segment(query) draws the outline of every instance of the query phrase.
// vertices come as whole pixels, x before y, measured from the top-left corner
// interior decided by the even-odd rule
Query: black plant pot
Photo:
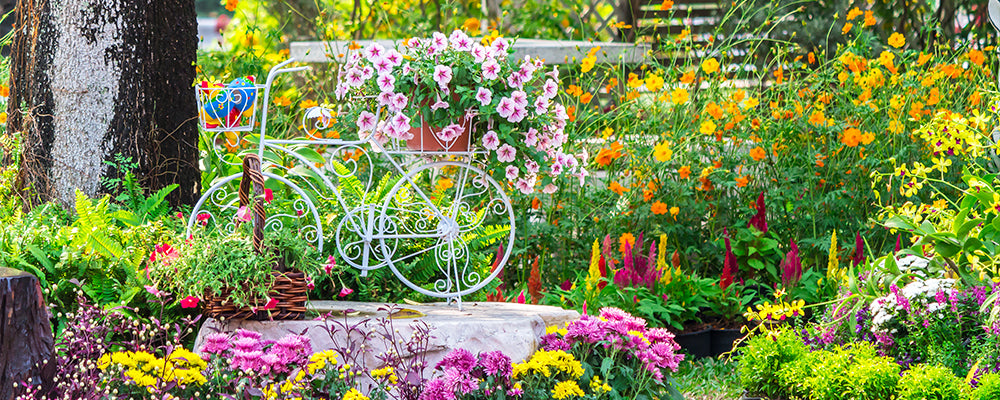
[[[686,350],[693,358],[712,357],[712,332],[709,328],[701,331],[679,334],[675,336],[675,341],[680,345],[681,349]]]
[[[711,332],[711,342],[712,356],[715,357],[733,350],[734,342],[743,336],[740,329],[713,329]]]

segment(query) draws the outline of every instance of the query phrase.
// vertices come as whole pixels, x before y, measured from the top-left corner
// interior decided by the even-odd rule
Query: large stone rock
[[[523,361],[537,349],[539,336],[543,335],[547,326],[556,325],[561,326],[580,317],[578,312],[555,307],[509,303],[482,302],[478,303],[464,303],[462,309],[442,303],[417,305],[401,304],[398,308],[420,311],[424,315],[414,318],[391,318],[392,328],[399,331],[397,338],[408,339],[414,330],[413,323],[425,322],[431,329],[431,337],[426,356],[428,368],[425,373],[428,377],[434,365],[453,349],[463,348],[474,353],[501,350],[516,362]],[[334,301],[317,301],[310,304],[309,308],[321,314],[330,314],[332,319],[325,321],[321,319],[288,321],[220,321],[210,318],[201,326],[194,348],[199,350],[206,334],[219,331],[231,332],[241,328],[261,333],[264,339],[275,340],[290,333],[303,334],[310,337],[314,351],[345,347],[347,339],[342,329],[337,329],[337,324],[344,323],[348,326],[363,324],[365,329],[378,331],[378,320],[387,317],[384,304]],[[378,368],[377,354],[387,350],[382,340],[374,340],[370,344],[372,351],[366,358],[367,368]],[[328,334],[326,327],[335,328]]]

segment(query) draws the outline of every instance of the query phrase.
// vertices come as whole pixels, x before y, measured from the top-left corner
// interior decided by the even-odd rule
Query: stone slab
[[[487,351],[501,350],[516,362],[523,361],[537,349],[539,336],[543,335],[547,326],[564,324],[579,318],[579,312],[555,307],[509,303],[478,302],[463,304],[461,311],[456,306],[443,303],[435,303],[415,305],[401,303],[396,307],[419,311],[425,315],[417,318],[392,318],[393,327],[403,339],[409,338],[413,331],[412,323],[422,321],[430,327],[430,343],[426,356],[429,367],[425,372],[428,378],[434,365],[453,349],[464,348],[474,354]],[[314,351],[321,351],[345,346],[348,341],[342,331],[335,330],[335,334],[329,334],[324,327],[335,326],[334,322],[352,325],[368,320],[364,328],[378,330],[377,319],[386,317],[385,304],[335,301],[318,301],[310,303],[309,308],[321,314],[330,314],[336,316],[328,323],[320,319],[292,321],[231,321],[223,322],[213,319],[207,319],[200,328],[194,349],[200,349],[205,335],[218,331],[231,332],[240,328],[260,332],[264,339],[276,340],[290,333],[303,333],[311,339]],[[380,367],[375,355],[388,348],[377,340],[369,344],[373,351],[365,358],[369,368]],[[349,311],[349,317],[342,316]]]
[[[562,40],[528,39],[517,39],[513,45],[513,52],[510,57],[514,59],[522,59],[527,55],[543,59],[545,64],[552,65],[573,63],[585,57],[591,49],[600,48],[595,55],[599,64],[640,64],[651,50],[651,45],[620,42],[605,42]],[[294,42],[290,43],[290,57],[303,62],[325,63],[330,62],[342,62],[351,44],[356,43],[363,48],[375,42],[387,47],[395,47],[401,40],[360,40],[356,41],[314,41]]]

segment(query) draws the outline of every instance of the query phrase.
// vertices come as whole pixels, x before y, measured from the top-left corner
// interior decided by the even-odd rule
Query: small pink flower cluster
[[[548,350],[561,350],[568,351],[578,346],[598,345],[592,350],[596,352],[607,351],[614,353],[624,352],[626,359],[638,361],[641,365],[658,382],[663,380],[663,368],[676,372],[680,361],[684,360],[684,355],[675,352],[681,348],[674,340],[674,335],[665,328],[648,328],[644,319],[633,316],[617,308],[601,308],[599,316],[584,315],[580,320],[569,323],[565,335],[561,337],[556,333],[546,335],[542,337],[542,347]]]
[[[242,329],[237,329],[234,334],[223,333],[219,332],[207,335],[200,351],[207,362],[216,358],[232,369],[251,374],[261,375],[284,374],[306,365],[312,353],[312,349],[310,341],[307,337],[298,335],[288,335],[276,341],[262,340],[260,333]]]

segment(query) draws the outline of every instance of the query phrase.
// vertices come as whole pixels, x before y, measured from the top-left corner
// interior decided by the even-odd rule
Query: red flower
[[[536,256],[532,265],[532,268],[529,275],[528,284],[528,290],[531,297],[532,303],[537,304],[542,296],[541,292],[542,288],[538,261],[538,257]]]
[[[338,295],[338,296],[342,298],[347,296],[353,293],[354,292],[353,289],[351,289],[345,286],[345,287],[342,288]]]
[[[724,290],[728,288],[732,284],[734,275],[738,272],[738,266],[736,258],[731,249],[730,240],[728,234],[728,230],[724,228],[725,257],[723,270],[719,280],[720,287]]]
[[[756,203],[757,212],[754,216],[750,218],[747,227],[753,226],[759,231],[763,233],[767,233],[768,229],[766,218],[766,210],[764,198],[764,191],[762,191],[759,196]]]
[[[272,189],[266,188],[264,190],[264,200],[268,203],[270,203],[273,199],[274,198]]]
[[[173,248],[168,244],[163,244],[155,245],[153,251],[150,256],[150,262],[155,262],[158,260],[165,265],[169,265],[172,260],[179,257],[179,253]]]
[[[853,258],[852,262],[855,267],[865,260],[864,253],[864,243],[861,237],[859,232],[856,236],[856,249]]]
[[[782,279],[782,283],[785,288],[792,288],[798,283],[802,275],[802,264],[799,255],[799,250],[795,242],[791,241],[791,249],[780,263],[783,272]]]
[[[274,298],[270,298],[269,300],[261,310],[270,310],[275,308],[279,301],[279,300]]]
[[[180,301],[181,308],[195,308],[198,306],[199,300],[197,297],[192,296],[188,296]]]
[[[203,226],[207,226],[208,221],[210,218],[210,214],[206,213],[199,213],[196,217],[197,222],[201,223]]]

